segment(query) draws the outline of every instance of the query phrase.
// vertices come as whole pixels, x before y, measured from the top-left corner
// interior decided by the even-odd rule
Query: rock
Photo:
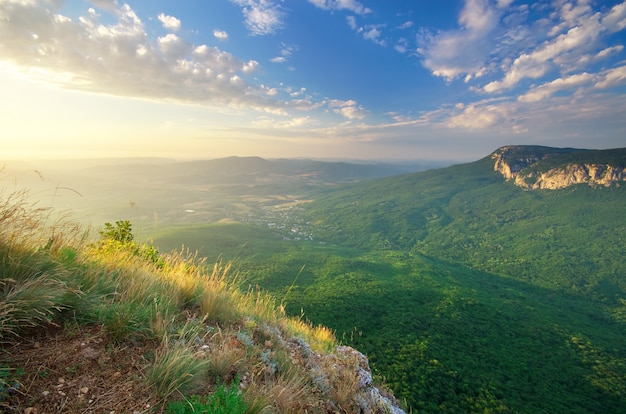
[[[491,156],[494,161],[494,171],[498,172],[508,181],[512,180],[514,184],[527,190],[547,189],[552,190],[562,189],[577,184],[587,184],[591,186],[602,186],[609,187],[626,181],[626,153],[624,149],[595,151],[589,150],[578,150],[570,148],[555,148],[532,146],[508,146],[497,149]]]
[[[24,414],[37,414],[38,411],[36,407],[29,407],[24,410]]]
[[[347,360],[354,360],[358,361],[357,375],[359,380],[359,388],[357,391],[357,404],[362,413],[380,413],[405,414],[404,410],[397,406],[396,402],[392,400],[393,396],[387,397],[382,395],[379,389],[374,385],[370,367],[367,357],[357,350],[347,346],[340,346],[336,348],[336,354]]]
[[[93,360],[97,360],[100,356],[100,352],[96,350],[91,347],[85,347],[80,353],[84,358]]]

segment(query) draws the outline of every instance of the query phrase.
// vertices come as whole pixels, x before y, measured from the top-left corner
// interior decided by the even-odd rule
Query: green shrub
[[[248,412],[242,396],[235,383],[228,387],[222,384],[220,384],[214,394],[202,397],[196,395],[192,396],[187,400],[178,401],[169,403],[166,412],[168,414],[182,414],[201,413],[224,414],[243,414]]]

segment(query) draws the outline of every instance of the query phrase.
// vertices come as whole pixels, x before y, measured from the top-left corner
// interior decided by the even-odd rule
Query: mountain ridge
[[[528,190],[535,190],[539,189],[554,190],[566,188],[578,184],[609,187],[626,181],[626,148],[622,148],[603,150],[593,150],[569,148],[559,148],[536,146],[504,146],[493,152],[490,157],[494,162],[494,170],[498,172],[508,181],[513,181],[515,185]]]

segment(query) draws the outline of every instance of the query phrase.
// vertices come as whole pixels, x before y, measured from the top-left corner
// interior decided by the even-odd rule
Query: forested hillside
[[[408,406],[425,413],[454,412],[517,412],[620,413],[626,411],[626,301],[624,275],[626,187],[615,185],[609,187],[578,184],[564,189],[526,191],[494,169],[494,160],[489,156],[473,163],[331,188],[311,202],[278,219],[259,228],[231,222],[173,229],[154,238],[157,245],[167,248],[182,242],[213,260],[234,260],[247,283],[271,291],[286,307],[287,312],[332,327],[343,341],[367,353],[375,371]]]
[[[626,230],[626,187],[617,185],[607,188],[579,184],[560,190],[524,191],[495,172],[491,156],[477,162],[361,184],[316,201],[307,210],[307,217],[315,223],[316,234],[322,239],[368,249],[399,249],[461,264],[545,287],[610,300],[616,304],[626,289],[626,264],[618,259],[626,249],[626,240],[623,236]]]

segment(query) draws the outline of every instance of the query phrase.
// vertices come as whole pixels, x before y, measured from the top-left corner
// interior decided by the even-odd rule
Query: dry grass
[[[115,412],[140,411],[164,412],[167,400],[183,398],[195,392],[208,393],[210,384],[240,382],[249,412],[322,413],[339,409],[343,412],[354,412],[354,396],[358,383],[354,361],[325,357],[338,345],[332,331],[322,326],[314,326],[300,318],[289,318],[273,297],[257,290],[242,291],[229,265],[219,263],[208,267],[203,259],[184,251],[160,256],[163,260],[156,263],[137,256],[132,250],[99,248],[97,244],[86,244],[84,235],[71,224],[66,235],[56,221],[52,229],[47,227],[49,212],[42,210],[29,211],[20,194],[2,198],[0,193],[0,346],[0,371],[17,375],[20,369],[26,372],[15,380],[28,385],[0,395],[0,406],[19,413],[32,406],[43,412]],[[293,337],[305,339],[316,352],[304,352]]]
[[[183,394],[197,391],[199,387],[207,378],[207,361],[189,347],[179,343],[173,344],[166,342],[156,351],[154,361],[149,367],[146,372],[146,382],[155,387],[159,395],[166,398],[175,393],[179,393]]]

